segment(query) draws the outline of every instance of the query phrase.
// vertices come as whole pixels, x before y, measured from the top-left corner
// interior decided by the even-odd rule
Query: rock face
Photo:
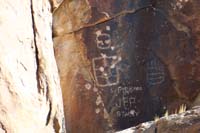
[[[195,107],[189,111],[179,114],[175,114],[167,117],[163,117],[156,121],[154,121],[143,123],[135,127],[127,129],[123,131],[117,132],[115,133],[196,133],[200,132],[200,107]]]
[[[36,0],[27,0],[23,1],[19,0],[1,0],[0,3],[0,76],[0,133],[7,133],[65,133],[64,124],[64,120],[62,100],[61,90],[59,80],[53,49],[52,34],[52,19],[51,6],[48,0],[44,0],[40,1]]]
[[[53,30],[56,59],[58,65],[63,93],[64,101],[64,108],[67,126],[67,131],[74,133],[98,133],[111,132],[133,126],[145,121],[151,120],[157,115],[161,115],[167,110],[172,114],[182,104],[186,104],[188,109],[199,103],[200,79],[200,74],[199,70],[200,64],[200,57],[199,26],[200,22],[199,18],[200,0],[128,0],[124,1],[108,0],[80,0],[64,0],[58,8],[54,11],[53,18]]]

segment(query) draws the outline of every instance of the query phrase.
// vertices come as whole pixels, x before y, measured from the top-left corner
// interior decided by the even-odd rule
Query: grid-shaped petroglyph
[[[153,58],[147,62],[147,81],[148,85],[158,85],[164,82],[165,78],[165,72],[164,65],[155,57]]]
[[[117,85],[119,83],[119,79],[120,75],[119,76],[119,71],[116,66],[116,65],[119,61],[119,58],[116,56],[107,56],[103,57],[99,57],[93,58],[92,62],[93,66],[94,75],[96,82],[97,86],[103,87]]]

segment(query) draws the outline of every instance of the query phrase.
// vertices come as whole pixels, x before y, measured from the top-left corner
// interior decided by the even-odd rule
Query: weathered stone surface
[[[183,113],[171,115],[167,117],[163,117],[156,121],[154,121],[143,123],[135,127],[130,128],[123,131],[116,132],[119,133],[198,133],[200,130],[200,107],[196,107],[192,109]]]
[[[0,129],[1,133],[55,133],[53,132],[59,133],[64,132],[64,120],[62,100],[61,91],[55,58],[54,57],[52,37],[52,17],[50,4],[48,0],[44,0],[40,1],[36,0],[28,0],[24,1],[18,0],[1,0],[0,3],[0,76]]]
[[[63,1],[64,0],[49,0],[52,8],[52,12],[56,10],[60,5]]]
[[[109,0],[105,1],[87,0],[65,0],[54,13],[53,28],[54,41],[56,58],[61,79],[61,84],[63,91],[65,112],[68,131],[74,133],[80,132],[95,133],[109,132],[126,128],[154,118],[157,115],[161,115],[167,110],[172,114],[182,104],[186,104],[188,108],[199,103],[198,95],[200,90],[199,55],[199,16],[200,4],[198,0],[174,0],[170,1],[166,0],[131,0],[121,1]]]

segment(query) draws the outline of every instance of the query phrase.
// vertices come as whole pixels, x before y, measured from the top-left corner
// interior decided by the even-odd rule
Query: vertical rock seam
[[[6,133],[7,133],[7,131],[3,123],[1,121],[0,124],[0,128]]]
[[[36,69],[37,85],[38,89],[38,93],[43,94],[41,93],[45,94],[46,92],[46,101],[50,102],[49,103],[49,111],[46,118],[46,124],[45,124],[47,127],[50,122],[50,120],[52,120],[54,129],[56,133],[59,133],[60,129],[61,129],[61,132],[64,133],[65,128],[63,126],[62,128],[64,129],[59,128],[62,126],[58,125],[60,124],[57,118],[56,113],[57,112],[55,108],[57,108],[56,103],[52,102],[53,101],[53,97],[50,93],[50,91],[49,84],[47,80],[48,80],[44,71],[45,68],[43,68],[42,63],[40,57],[42,53],[40,54],[37,42],[37,34],[38,30],[37,29],[36,22],[34,14],[35,13],[34,9],[34,5],[33,0],[30,0],[31,13],[32,21],[32,25],[34,40],[35,51],[36,63],[37,67]],[[42,86],[42,80],[45,80],[46,88]],[[49,2],[52,9],[52,4],[50,0]],[[55,89],[54,87],[53,89]]]
[[[34,1],[30,0],[30,4],[32,4],[30,6],[31,10],[32,24],[33,33],[34,39],[33,37],[35,49],[36,62],[37,66],[36,75],[37,79],[38,83],[37,81],[38,88],[38,92],[40,92],[40,87],[41,89],[39,82],[39,68],[40,64],[39,63],[38,50],[36,38],[36,34],[37,30],[35,23],[34,15],[33,2]]]
[[[41,85],[40,84],[40,68],[41,70],[40,65],[39,54],[37,45],[36,36],[37,28],[35,22],[34,15],[33,0],[30,0],[31,7],[32,23],[33,33],[34,37],[34,41],[35,51],[36,61],[37,67],[36,74],[37,80],[38,92],[41,93],[42,89]],[[51,113],[52,109],[52,104],[50,100],[49,103],[50,101],[49,106],[49,112],[47,116],[46,122],[46,126],[47,126],[50,120]],[[45,100],[48,100],[49,90],[47,89],[49,89],[47,86],[46,94],[47,92],[46,96],[47,94],[46,98],[48,98]]]

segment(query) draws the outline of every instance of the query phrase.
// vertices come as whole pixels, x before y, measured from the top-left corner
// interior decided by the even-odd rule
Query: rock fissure
[[[31,11],[32,23],[33,37],[35,38],[33,38],[35,50],[36,68],[37,66],[36,70],[37,84],[38,88],[38,92],[41,92],[40,77],[40,62],[38,49],[36,37],[37,31],[35,20],[34,15],[34,13],[33,0],[30,0],[30,2],[31,6],[30,4]]]
[[[52,111],[52,103],[50,101],[49,106],[49,110],[46,120],[46,126],[49,124],[51,117],[52,112],[51,114]]]
[[[4,130],[5,133],[7,133],[7,131],[5,126],[1,121],[0,123],[0,127],[3,131]]]
[[[101,19],[93,23],[84,25],[84,26],[78,29],[76,29],[72,31],[65,33],[63,33],[63,35],[75,33],[84,29],[94,27],[101,24],[105,23],[114,19],[121,16],[129,14],[135,14],[140,11],[143,10],[147,9],[148,8],[155,8],[151,5],[147,5],[149,6],[145,6],[138,9],[126,10],[122,11],[118,13],[113,16],[105,18],[101,18]],[[53,37],[61,36],[62,35],[57,35]]]
[[[49,84],[47,80],[47,75],[45,74],[43,69],[45,69],[41,67],[42,63],[40,57],[39,48],[37,42],[37,32],[38,32],[35,19],[34,12],[34,5],[33,0],[30,0],[31,6],[30,5],[31,9],[32,21],[32,26],[34,38],[35,53],[36,61],[37,68],[36,69],[37,85],[38,91],[40,94],[44,94],[46,97],[46,101],[49,102],[49,111],[47,115],[46,122],[46,126],[48,125],[51,119],[53,114],[52,113],[53,107],[52,107],[53,105],[52,100],[53,100],[50,93],[50,89]],[[46,85],[43,85],[44,84]],[[44,87],[45,86],[47,87]]]

